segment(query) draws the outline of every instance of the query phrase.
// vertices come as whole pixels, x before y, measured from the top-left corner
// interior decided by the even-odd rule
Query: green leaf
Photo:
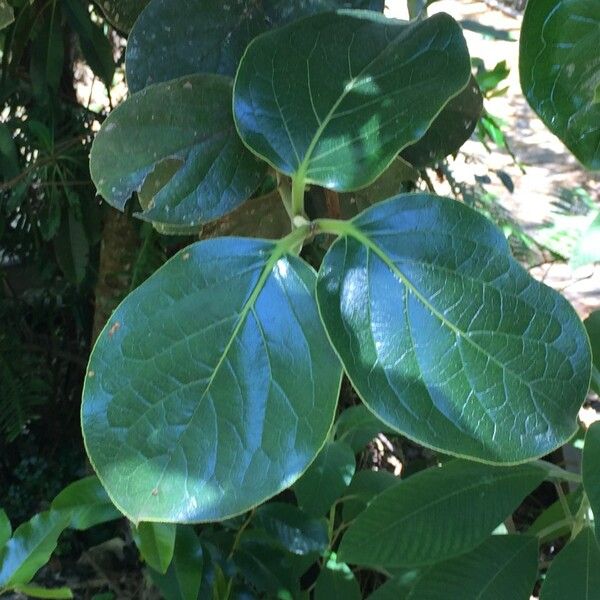
[[[368,596],[368,600],[405,600],[418,579],[422,574],[422,570],[418,569],[411,569],[409,570],[403,570],[399,574],[394,573],[394,576],[378,588],[372,594]]]
[[[582,471],[583,485],[595,517],[596,529],[596,536],[600,544],[600,422],[595,422],[589,428],[586,434],[585,439],[582,460]]]
[[[600,87],[600,65],[595,59],[600,42],[600,12],[597,1],[581,0],[538,0],[528,3],[521,28],[519,64],[521,84],[524,93],[529,103],[545,124],[588,169],[600,169]]]
[[[261,527],[282,545],[285,549],[294,554],[303,555],[315,552],[321,553],[327,548],[329,540],[326,521],[322,518],[313,518],[292,504],[274,502],[262,506],[258,509],[254,518],[255,526]]]
[[[114,207],[123,210],[128,199],[164,161],[180,161],[179,169],[156,190],[148,207],[139,216],[146,220],[168,225],[195,226],[215,219],[235,209],[255,191],[265,174],[267,167],[244,148],[235,130],[231,116],[231,79],[216,75],[196,75],[166,83],[158,84],[134,95],[112,112],[95,138],[90,157],[91,176],[100,194]]]
[[[10,538],[12,534],[12,529],[10,521],[6,513],[3,509],[0,509],[0,550],[6,543]]]
[[[295,178],[299,185],[314,183],[340,191],[350,191],[370,184],[386,169],[400,150],[421,138],[447,101],[463,89],[469,80],[470,66],[468,51],[459,25],[447,14],[439,14],[423,21],[408,23],[384,18],[376,13],[360,12],[341,12],[312,16],[260,36],[251,42],[239,66],[234,87],[234,117],[242,139],[256,153],[280,171]]]
[[[458,202],[426,194],[401,195],[369,209],[348,223],[325,223],[343,234],[331,247],[322,264],[317,285],[317,296],[322,320],[352,382],[364,402],[384,422],[418,443],[450,454],[493,463],[517,463],[544,455],[568,441],[576,429],[576,417],[587,392],[590,366],[589,344],[576,313],[561,295],[533,279],[511,256],[503,234],[480,214]]]
[[[95,0],[96,4],[100,7],[106,18],[114,27],[125,33],[129,32],[134,23],[142,11],[150,0]]]
[[[12,537],[0,551],[0,588],[13,586],[28,583],[39,569],[47,563],[56,546],[58,538],[69,523],[69,515],[61,512],[47,511],[35,516],[29,521],[18,527]]]
[[[64,63],[64,45],[60,4],[54,2],[49,9],[42,12],[38,17],[42,22],[41,28],[33,38],[31,46],[30,77],[34,94],[43,105],[49,93],[57,93],[62,75]]]
[[[369,8],[370,2],[363,0],[346,2],[338,0],[306,0],[291,2],[284,0],[264,0],[260,2],[233,2],[226,4],[216,0],[153,0],[142,13],[132,29],[128,41],[126,59],[126,69],[129,88],[135,92],[152,83],[167,81],[180,77],[201,72],[234,76],[243,52],[251,40],[258,35],[272,28],[310,14],[342,8]],[[383,10],[383,2],[376,2],[376,10]]]
[[[342,515],[344,522],[350,522],[359,515],[371,502],[375,497],[390,487],[398,483],[399,479],[391,473],[383,470],[378,471],[362,470],[355,474],[344,495],[349,498],[343,502]]]
[[[152,569],[149,569],[152,580],[160,590],[166,600],[198,600],[204,567],[204,557],[202,547],[196,534],[191,526],[177,526],[173,558],[167,571],[164,575]]]
[[[570,534],[571,530],[572,522],[568,520],[569,516],[565,511],[561,500],[557,500],[545,510],[533,523],[527,530],[528,534],[537,536],[541,545],[551,541]],[[564,496],[572,516],[576,514],[581,504],[583,491],[580,486],[576,491]],[[538,535],[544,530],[548,532],[544,535]],[[564,524],[560,525],[561,521]]]
[[[600,261],[600,210],[596,216],[585,231],[581,235],[576,244],[569,263],[572,268],[576,268]]]
[[[337,441],[325,445],[313,463],[306,472],[296,483],[293,488],[300,507],[311,515],[322,516],[328,511],[334,502],[344,491],[351,481],[355,470],[355,461],[354,452],[347,444]]]
[[[62,218],[58,232],[53,240],[56,257],[58,263],[65,276],[73,283],[81,283],[85,276],[87,267],[89,260],[89,254],[90,248],[82,222],[76,218],[74,211],[69,210],[67,215]]]
[[[136,530],[136,543],[145,562],[153,569],[161,574],[165,574],[172,560],[175,548],[176,532],[176,525],[169,523],[140,523]]]
[[[319,321],[314,296],[315,272],[298,257],[286,254],[290,243],[287,239],[277,243],[239,238],[222,238],[195,243],[177,254],[124,300],[111,317],[92,352],[83,394],[82,420],[85,443],[90,459],[114,503],[133,521],[194,522],[221,520],[244,512],[291,485],[306,469],[324,443],[333,419],[342,371]]]
[[[28,597],[44,599],[56,599],[60,600],[73,598],[73,593],[68,587],[56,588],[45,588],[35,585],[16,585],[13,589]]]
[[[342,561],[363,565],[410,567],[433,563],[465,553],[473,549],[489,536],[493,529],[517,508],[524,498],[544,480],[544,469],[532,464],[501,468],[458,460],[453,460],[438,468],[427,469],[388,489],[375,498],[350,526],[341,543],[339,556]]]
[[[278,192],[275,191],[269,194],[248,200],[234,211],[206,225],[203,230],[203,237],[233,236],[254,237],[269,239],[279,239],[290,233],[290,219]]]
[[[467,86],[455,97],[449,101],[433,122],[423,137],[414,144],[404,149],[400,155],[415,168],[420,169],[437,164],[447,156],[455,154],[470,137],[478,123],[483,107],[483,99],[476,81],[472,76]]]
[[[349,407],[342,412],[336,423],[335,428],[336,438],[340,441],[342,441],[349,445],[355,453],[361,452],[369,441],[371,441],[379,432],[393,431],[383,423],[365,406],[361,404],[356,406]]]
[[[294,600],[300,596],[299,583],[300,577],[315,560],[315,555],[296,555],[282,550],[280,545],[252,535],[254,532],[244,533],[240,546],[236,551],[233,557],[233,562],[245,579],[260,592],[265,592],[268,598],[276,598],[284,600]]]
[[[65,13],[78,36],[82,53],[84,58],[94,73],[110,88],[115,72],[115,64],[112,45],[102,28],[91,20],[90,15],[87,9],[88,4],[80,2],[80,0],[64,0]]]
[[[370,185],[357,191],[346,193],[340,195],[340,216],[344,219],[349,219],[354,217],[359,213],[377,203],[396,195],[402,191],[404,184],[417,181],[419,177],[418,171],[400,157],[396,157],[387,169]]]
[[[600,586],[600,551],[591,528],[585,527],[574,540],[564,547],[552,562],[540,593],[540,600],[591,600],[596,597]]]
[[[115,508],[97,477],[91,476],[71,484],[61,491],[52,502],[51,507],[53,511],[63,511],[70,514],[69,527],[79,530],[85,530],[99,524],[123,517],[120,512]]]
[[[529,600],[537,577],[538,542],[535,537],[520,535],[500,535],[491,537],[473,551],[435,566],[421,577],[408,596],[408,600],[446,600],[450,598],[459,598],[463,600],[479,600],[486,598],[497,600]]]
[[[325,565],[322,569],[316,582],[314,590],[314,600],[331,600],[335,599],[352,600],[361,600],[362,597],[360,588],[354,574],[346,564],[338,562],[333,555],[327,561]]]
[[[14,11],[12,7],[8,4],[6,0],[0,0],[0,30],[5,28],[11,24],[14,20]]]
[[[584,325],[588,334],[592,350],[593,362],[592,369],[591,388],[598,394],[600,394],[600,310],[592,312],[584,322]]]

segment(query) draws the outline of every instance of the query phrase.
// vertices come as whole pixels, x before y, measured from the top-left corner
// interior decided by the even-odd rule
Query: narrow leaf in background
[[[540,593],[540,600],[591,600],[597,597],[600,586],[600,552],[593,532],[590,527],[585,527],[576,538],[563,548],[558,555],[554,558],[548,571]]]
[[[596,536],[600,544],[600,422],[595,422],[589,428],[585,437],[582,461],[582,471],[583,485],[595,518]]]
[[[408,600],[446,600],[450,599],[471,600],[529,600],[532,594],[538,571],[538,542],[536,537],[523,535],[497,535],[490,538],[471,552],[434,566],[423,574],[408,596]]]
[[[352,564],[394,567],[410,567],[436,563],[472,550],[486,538],[544,479],[544,470],[534,464],[505,468],[455,460],[436,468],[427,469],[389,488],[375,498],[350,526],[343,538],[339,551],[339,559]]]

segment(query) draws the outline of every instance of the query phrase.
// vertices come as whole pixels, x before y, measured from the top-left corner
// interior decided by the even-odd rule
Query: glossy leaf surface
[[[281,544],[286,550],[294,554],[303,555],[315,552],[321,553],[327,548],[328,540],[327,524],[325,519],[312,517],[292,504],[273,502],[260,507],[257,511],[254,520],[256,525],[262,528]]]
[[[600,551],[591,528],[586,527],[578,534],[576,538],[564,547],[552,562],[540,593],[540,600],[564,600],[568,598],[574,600],[591,600],[597,597],[600,586]]]
[[[108,322],[91,355],[85,386],[82,415],[84,437],[90,459],[113,501],[133,521],[164,521],[193,522],[218,520],[242,513],[292,484],[303,473],[323,445],[333,419],[342,371],[319,321],[314,296],[315,274],[309,266],[295,256],[287,256],[284,245],[241,238],[223,238],[196,243],[177,254],[122,303]]]
[[[577,413],[586,395],[590,369],[590,351],[584,329],[570,304],[556,292],[532,279],[511,255],[505,237],[484,216],[457,202],[426,194],[402,195],[369,209],[350,222],[336,227],[344,234],[332,245],[322,264],[317,289],[320,312],[331,339],[357,392],[382,421],[419,443],[455,455],[495,463],[519,463],[545,454],[566,442],[575,431]]]
[[[291,2],[287,0],[265,0],[258,2],[233,1],[227,4],[217,0],[153,0],[140,16],[134,26],[128,39],[126,61],[127,79],[130,90],[137,91],[150,84],[174,79],[186,75],[204,72],[234,76],[240,59],[249,42],[258,35],[268,30],[307,15],[344,8],[370,8],[383,11],[383,2],[371,2],[367,0],[342,1],[338,0],[306,0]]]
[[[170,523],[140,523],[136,531],[136,543],[145,562],[156,571],[160,573],[165,574],[173,558],[177,530],[175,525]]]
[[[353,564],[396,567],[410,567],[433,563],[468,552],[484,541],[494,528],[508,516],[544,479],[544,470],[534,464],[503,468],[456,460],[437,468],[427,469],[388,489],[375,498],[356,519],[343,537],[339,552],[340,559]]]
[[[166,161],[171,166],[168,179],[158,178],[159,185],[141,216],[145,220],[167,225],[194,226],[217,218],[235,209],[256,190],[266,171],[266,165],[257,160],[242,144],[236,132],[231,115],[231,79],[216,75],[195,75],[167,83],[158,84],[132,96],[112,112],[95,138],[90,157],[91,174],[99,193],[114,207],[123,210],[132,193],[140,190],[148,177]],[[179,162],[179,169],[171,168]]]
[[[57,539],[68,525],[68,515],[60,512],[46,511],[35,516],[29,521],[23,524],[16,529],[12,537],[0,551],[0,588],[13,586],[17,584],[25,584],[29,582],[40,568],[47,563],[52,553],[56,549]]]
[[[600,0],[537,0],[527,4],[521,31],[519,62],[521,85],[529,103],[549,129],[560,138],[563,142],[584,165],[591,169],[600,169],[600,52]]]
[[[600,422],[596,422],[591,425],[586,434],[585,438],[582,461],[582,470],[583,484],[591,507],[595,518],[596,536],[600,544]]]
[[[470,77],[469,56],[460,27],[450,16],[439,14],[429,19],[409,24],[366,12],[343,12],[315,15],[263,35],[251,42],[240,64],[234,87],[234,117],[242,139],[256,153],[280,171],[302,182],[314,183],[340,191],[356,189],[367,185],[382,173],[401,149],[421,138],[446,102],[464,88]]]
[[[350,483],[355,471],[355,458],[352,449],[346,444],[342,442],[333,442],[325,445],[313,463],[303,476],[295,483],[294,490],[299,506],[311,515],[322,516],[327,512],[333,503]]]
[[[459,598],[463,600],[480,600],[484,599],[503,600],[530,600],[537,575],[538,543],[536,537],[521,535],[495,535],[471,552],[439,564],[423,574],[408,596],[408,600],[446,600],[450,598]]]
[[[53,511],[63,511],[70,516],[69,527],[80,530],[85,530],[98,524],[120,518],[122,514],[113,505],[97,477],[91,476],[75,482],[69,485],[56,496],[51,505]]]

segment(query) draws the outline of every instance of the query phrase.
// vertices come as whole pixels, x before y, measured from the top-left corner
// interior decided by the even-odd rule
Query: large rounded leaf
[[[165,225],[195,226],[215,219],[233,210],[252,195],[265,175],[266,165],[257,159],[243,146],[234,127],[231,111],[231,79],[216,75],[195,75],[167,83],[158,84],[134,95],[110,114],[95,139],[90,156],[91,175],[99,193],[113,206],[122,210],[133,192],[140,191],[148,178],[157,173],[159,184],[151,192],[144,186],[144,195],[150,197],[148,205],[140,216],[146,220]]]
[[[504,468],[457,460],[436,468],[427,469],[388,489],[375,498],[350,526],[343,538],[339,551],[340,560],[363,565],[398,567],[410,567],[433,563],[462,554],[475,548],[489,536],[495,527],[514,511],[526,496],[544,480],[544,469],[534,464]]]
[[[266,0],[259,2],[246,2],[236,1],[226,4],[219,0],[153,0],[142,13],[134,26],[128,39],[126,62],[127,79],[130,90],[137,91],[150,84],[174,79],[186,75],[198,73],[217,73],[233,76],[246,46],[255,37],[271,28],[307,15],[340,8],[368,8],[375,3],[374,9],[383,10],[383,2],[372,3],[367,0],[309,0],[290,2],[286,0]]]
[[[448,15],[440,14],[426,20],[410,23],[387,19],[375,13],[363,12],[341,12],[312,16],[258,37],[249,45],[239,67],[234,88],[234,118],[243,140],[252,150],[275,167],[299,181],[318,184],[341,191],[356,189],[371,183],[392,161],[400,149],[421,138],[443,106],[466,86],[470,75],[469,56],[460,26]]]
[[[332,422],[342,371],[321,327],[313,294],[316,274],[298,257],[285,255],[284,245],[240,238],[201,241],[180,252],[126,298],[108,322],[91,355],[83,396],[82,417],[84,438],[90,459],[114,503],[133,521],[197,522],[222,519],[245,511],[292,484],[303,473],[322,447]]]
[[[535,0],[527,4],[521,31],[520,46],[520,77],[523,91],[532,107],[551,131],[560,138],[563,142],[584,165],[591,169],[600,169],[600,0]]]
[[[538,568],[538,542],[535,537],[522,535],[495,535],[471,552],[434,566],[420,578],[408,596],[408,600],[447,600],[453,598],[464,600],[529,600],[536,580]]]
[[[531,278],[511,256],[507,242],[499,230],[478,213],[460,203],[426,194],[402,195],[367,210],[350,222],[336,225],[343,235],[333,244],[323,262],[317,288],[320,311],[330,337],[358,393],[381,420],[421,444],[459,456],[495,463],[519,463],[545,454],[566,442],[575,431],[577,412],[586,395],[590,374],[590,349],[585,331],[573,309],[561,295]]]

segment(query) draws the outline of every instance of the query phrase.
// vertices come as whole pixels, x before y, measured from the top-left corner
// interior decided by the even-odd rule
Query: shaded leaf
[[[53,511],[63,511],[70,514],[69,527],[80,530],[84,530],[105,522],[120,518],[122,514],[113,505],[97,477],[90,476],[71,484],[61,491],[52,502],[51,507]]]
[[[590,314],[584,322],[584,325],[587,331],[589,337],[592,350],[593,360],[592,370],[591,387],[596,393],[600,395],[600,309]]]
[[[600,12],[597,1],[581,0],[537,0],[527,4],[521,29],[519,63],[521,86],[529,103],[545,124],[588,169],[600,169],[600,63],[597,50],[600,45]]]
[[[150,0],[94,0],[101,9],[108,21],[116,28],[125,33],[129,32],[134,23],[142,11]]]
[[[483,108],[483,99],[478,85],[472,75],[469,83],[460,93],[449,101],[431,124],[424,136],[415,143],[407,147],[402,151],[401,156],[409,163],[419,170],[437,164],[447,156],[455,154],[470,137],[476,127]]]
[[[327,548],[329,540],[326,521],[322,518],[313,518],[292,504],[274,502],[262,506],[257,511],[254,519],[255,525],[261,527],[282,545],[285,549],[294,554],[302,555],[316,552],[321,553]]]
[[[134,95],[112,112],[95,138],[90,157],[91,174],[100,194],[113,206],[122,210],[132,193],[141,189],[146,179],[165,161],[169,161],[168,179],[158,178],[157,188],[140,217],[159,224],[192,227],[215,219],[235,209],[251,195],[264,177],[267,168],[245,149],[236,133],[231,116],[231,80],[215,75],[195,75],[167,83],[158,84]],[[172,168],[173,162],[179,169]]]
[[[344,410],[337,420],[335,426],[336,438],[340,441],[342,441],[349,445],[356,454],[360,451],[379,433],[392,430],[378,419],[367,407],[362,404],[350,407]]]
[[[540,600],[590,600],[596,597],[600,586],[600,551],[591,528],[585,527],[574,540],[567,544],[553,560],[547,574],[540,593]]]
[[[323,516],[351,482],[355,469],[355,459],[353,451],[347,444],[338,441],[329,443],[325,445],[315,460],[306,472],[296,483],[293,489],[298,501],[299,506],[309,514],[317,516]]]
[[[484,598],[498,600],[529,600],[537,577],[538,549],[538,542],[535,537],[520,535],[499,535],[491,537],[471,552],[445,562],[438,564],[420,578],[408,596],[408,600],[446,600],[450,598],[459,598],[463,600],[480,600]]]
[[[395,484],[399,483],[399,479],[390,472],[382,470],[377,471],[365,470],[361,470],[356,473],[352,480],[344,495],[349,498],[343,502],[342,516],[344,521],[349,522],[358,516],[376,496]]]
[[[153,581],[160,590],[166,600],[198,600],[199,593],[203,575],[205,558],[202,547],[198,538],[192,527],[179,525],[177,528],[173,558],[167,571],[164,575],[150,568],[150,574]]]
[[[60,600],[73,598],[73,593],[68,587],[56,588],[45,588],[35,585],[19,585],[14,587],[14,590],[28,597],[44,599],[56,599]]]
[[[368,596],[368,600],[405,600],[418,579],[423,573],[422,569],[406,569],[398,573],[394,573],[393,577],[375,590],[372,594]]]
[[[527,530],[527,533],[538,537],[540,544],[542,544],[570,534],[572,522],[566,520],[570,517],[565,512],[562,501],[558,500],[544,510]],[[580,486],[576,491],[565,495],[566,500],[570,510],[571,516],[576,514],[581,504],[583,491]],[[540,536],[540,532],[547,529],[548,533]],[[561,526],[558,524],[563,521],[567,521]]]
[[[14,11],[12,7],[8,4],[7,0],[0,0],[0,30],[10,25],[14,20]]]
[[[6,513],[3,509],[0,509],[0,547],[1,549],[10,538],[12,534],[12,527],[9,519]]]
[[[132,30],[128,40],[126,59],[127,78],[130,89],[135,92],[153,83],[168,81],[182,76],[204,72],[234,76],[240,59],[249,42],[258,35],[272,28],[311,14],[343,8],[370,8],[373,3],[375,10],[383,10],[383,2],[327,0],[304,0],[292,2],[285,0],[264,0],[260,2],[233,2],[226,4],[216,0],[153,0],[140,16]]]
[[[583,485],[595,518],[596,528],[596,538],[600,541],[600,422],[595,422],[589,428],[585,437],[582,460],[582,471]]]
[[[359,585],[353,573],[348,566],[344,563],[337,562],[333,554],[326,562],[317,579],[314,590],[314,596],[315,600],[331,600],[335,599],[352,600],[361,600],[362,597]]]
[[[313,294],[315,272],[296,256],[286,255],[286,244],[240,238],[221,238],[197,243],[181,251],[124,300],[109,320],[92,353],[83,394],[82,422],[87,451],[102,483],[117,506],[134,522],[146,520],[193,522],[220,520],[244,512],[289,486],[304,472],[323,444],[332,423],[342,371],[320,324]]]
[[[65,276],[71,281],[75,283],[81,283],[85,276],[89,260],[89,243],[87,239],[83,225],[76,217],[73,211],[69,210],[67,216],[62,219],[58,233],[54,238],[53,242],[57,261]]]
[[[356,391],[381,420],[420,444],[452,454],[495,463],[517,463],[541,456],[564,444],[576,430],[576,417],[587,391],[590,366],[589,344],[576,313],[561,295],[531,278],[510,253],[506,240],[499,230],[478,213],[460,203],[426,194],[402,195],[368,209],[353,220],[336,226],[342,235],[330,248],[321,266],[317,287],[320,314]]]
[[[153,569],[161,574],[165,574],[172,560],[175,548],[176,532],[176,525],[169,523],[140,523],[136,529],[136,543],[145,562]]]
[[[343,538],[338,555],[342,561],[363,565],[410,567],[430,564],[468,552],[484,541],[496,526],[506,518],[544,479],[544,470],[534,464],[503,468],[455,460],[436,468],[427,469],[388,489],[375,498],[350,526]]]
[[[349,11],[312,16],[260,36],[251,42],[240,64],[234,87],[234,118],[242,139],[256,153],[280,171],[295,178],[300,183],[314,183],[340,191],[350,191],[370,184],[384,171],[402,148],[420,139],[446,102],[464,88],[470,76],[469,57],[460,26],[447,14],[439,14],[423,21],[408,23],[384,18],[375,13]]]

